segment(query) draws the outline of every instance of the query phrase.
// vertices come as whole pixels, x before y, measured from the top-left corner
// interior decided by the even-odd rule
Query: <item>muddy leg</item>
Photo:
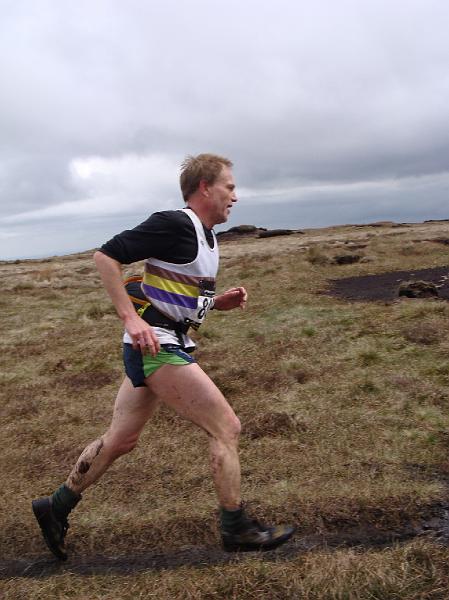
[[[142,429],[157,407],[158,403],[154,395],[148,388],[134,388],[128,378],[125,378],[121,386],[116,399],[112,421],[108,431],[100,438],[91,443],[84,449],[66,481],[66,486],[78,494],[98,480],[116,458],[132,450],[136,445]]]
[[[159,369],[147,379],[147,385],[164,403],[172,408],[180,415],[196,424],[208,433],[210,444],[210,454],[212,474],[220,506],[233,511],[241,506],[240,487],[240,466],[238,454],[238,442],[240,430],[240,422],[223,395],[212,381],[197,364],[183,366],[165,365]]]

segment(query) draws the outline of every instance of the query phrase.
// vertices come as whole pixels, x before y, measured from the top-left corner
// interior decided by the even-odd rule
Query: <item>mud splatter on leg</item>
[[[102,438],[94,441],[84,449],[68,478],[66,484],[72,490],[77,492],[91,483],[86,481],[86,474],[87,474],[95,464],[100,454],[104,444]]]

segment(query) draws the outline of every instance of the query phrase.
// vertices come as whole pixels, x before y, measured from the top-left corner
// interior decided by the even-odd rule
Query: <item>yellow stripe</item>
[[[198,287],[185,284],[177,282],[153,275],[148,273],[144,273],[143,282],[148,285],[152,286],[171,293],[180,294],[193,297],[198,297],[199,293],[198,291]]]

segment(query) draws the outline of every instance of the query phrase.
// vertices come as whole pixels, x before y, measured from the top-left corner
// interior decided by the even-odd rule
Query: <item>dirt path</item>
[[[370,301],[383,301],[390,302],[398,298],[398,289],[399,285],[402,281],[415,280],[422,280],[433,283],[438,287],[439,297],[446,300],[449,299],[449,266],[407,271],[393,271],[375,275],[370,275],[351,277],[335,280],[330,280],[330,288],[323,293],[351,300]]]
[[[149,570],[153,571],[172,570],[182,567],[196,567],[235,564],[245,559],[247,554],[233,554],[227,553],[217,546],[194,546],[166,553],[159,552],[111,557],[102,555],[72,556],[65,564],[45,555],[45,558],[0,560],[0,580],[16,577],[25,578],[45,578],[60,574],[68,573],[85,576],[100,575],[125,575]],[[331,550],[347,547],[357,547],[363,549],[382,548],[418,537],[431,537],[445,545],[449,545],[449,503],[435,502],[428,510],[430,517],[420,523],[412,522],[405,524],[399,529],[387,531],[371,526],[350,527],[337,532],[305,535],[298,534],[288,543],[276,550],[257,554],[260,560],[268,562],[289,560],[299,555],[321,549]]]

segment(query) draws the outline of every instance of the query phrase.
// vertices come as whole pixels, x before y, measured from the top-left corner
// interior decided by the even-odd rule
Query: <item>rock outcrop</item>
[[[416,281],[410,280],[412,281],[404,281],[399,285],[398,292],[399,297],[404,296],[410,298],[425,298],[438,297],[439,295],[438,288],[434,283],[422,280]]]

